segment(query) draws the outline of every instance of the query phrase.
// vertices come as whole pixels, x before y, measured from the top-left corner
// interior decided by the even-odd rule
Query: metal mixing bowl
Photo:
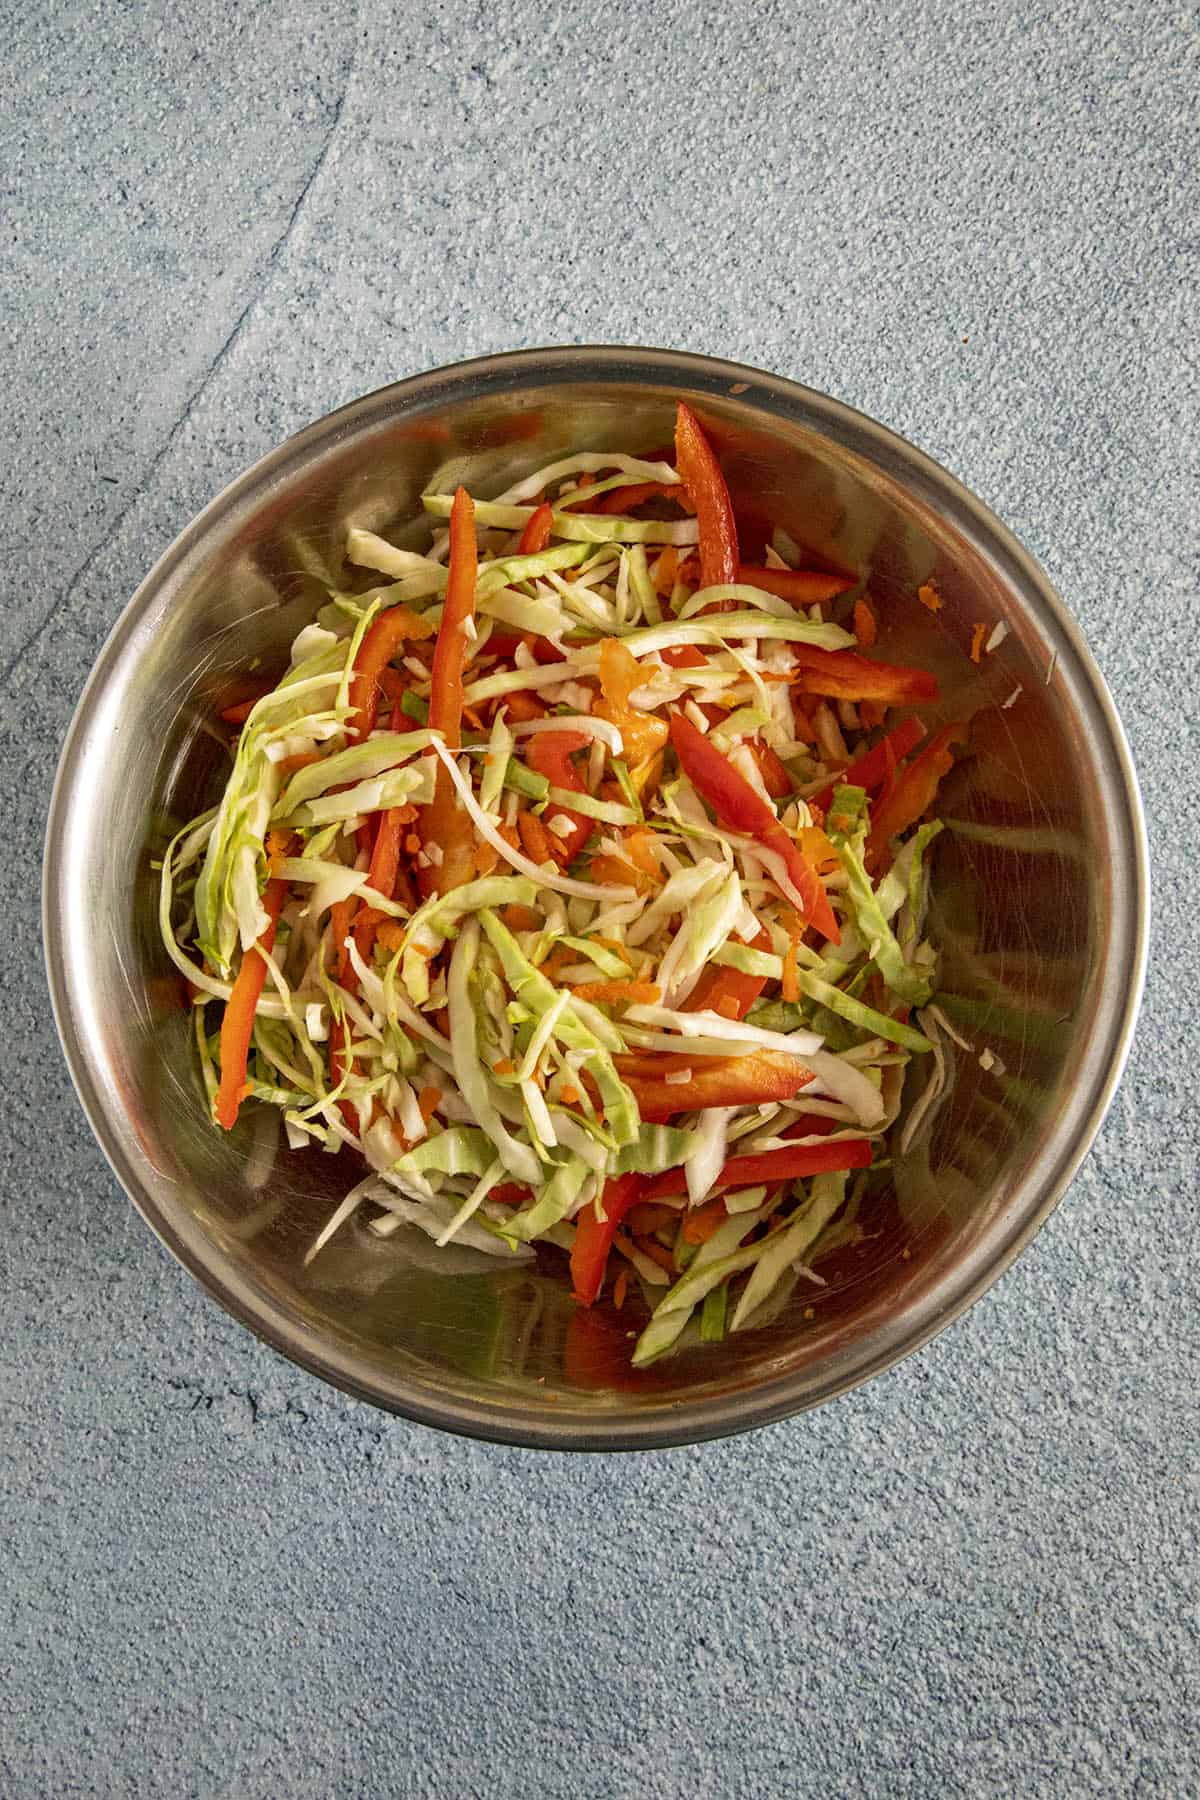
[[[155,1232],[223,1305],[287,1356],[352,1393],[432,1426],[516,1443],[563,1448],[633,1448],[705,1439],[779,1419],[853,1387],[927,1341],[995,1281],[1041,1224],[1077,1168],[1111,1098],[1128,1046],[1142,983],[1148,901],[1144,832],[1134,775],[1113,705],[1081,637],[1040,569],[980,502],[916,449],[833,399],[745,367],[659,350],[562,348],[481,359],[398,383],[320,421],[256,464],[182,533],[121,615],[84,692],[64,748],[46,838],[45,937],[52,996],[69,1064],[91,1124],[118,1177]],[[937,842],[932,929],[943,945],[947,1013],[973,1049],[955,1051],[955,1078],[925,1141],[895,1162],[894,1191],[864,1222],[868,1233],[825,1263],[826,1289],[802,1288],[770,1324],[629,1375],[627,1320],[602,1307],[583,1314],[554,1273],[494,1269],[351,1225],[307,1268],[302,1256],[333,1198],[358,1178],[344,1156],[278,1154],[253,1108],[229,1139],[206,1121],[186,1007],[157,937],[155,860],[173,823],[210,802],[224,762],[211,728],[219,698],[256,655],[269,667],[343,573],[342,547],[349,524],[386,531],[412,519],[435,468],[444,489],[460,478],[484,496],[561,453],[584,447],[646,452],[671,440],[675,398],[684,397],[712,427],[742,520],[780,524],[814,556],[866,572],[882,624],[879,653],[935,669],[943,686],[942,717],[974,716],[973,749],[944,787],[938,810],[955,823]],[[976,622],[1006,624],[1008,636],[976,667],[966,651]],[[914,598],[930,579],[945,601],[935,613]]]

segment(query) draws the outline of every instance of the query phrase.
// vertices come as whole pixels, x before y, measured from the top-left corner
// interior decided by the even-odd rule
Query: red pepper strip
[[[935,700],[938,696],[938,685],[935,677],[926,671],[910,666],[881,663],[849,651],[828,651],[798,644],[793,650],[799,675],[796,685],[804,692],[846,700],[878,700],[892,705]]]
[[[599,1294],[613,1240],[626,1214],[641,1196],[648,1183],[648,1176],[627,1174],[609,1180],[603,1189],[602,1204],[606,1216],[603,1222],[598,1218],[594,1204],[586,1205],[576,1218],[576,1238],[569,1257],[575,1298],[582,1306],[590,1306]]]
[[[690,512],[694,510],[685,483],[649,482],[630,484],[609,491],[596,502],[593,511],[605,514],[626,514],[653,498],[666,498],[677,502],[683,510]]]
[[[463,674],[469,647],[466,622],[474,617],[478,560],[473,501],[461,485],[455,493],[450,519],[450,547],[447,590],[432,663],[429,727],[441,732],[448,748],[460,748],[463,704]],[[472,880],[476,872],[474,831],[469,815],[461,805],[445,765],[438,760],[433,802],[422,810],[420,834],[424,843],[440,846],[442,861],[421,871],[422,892],[445,893]]]
[[[869,790],[879,787],[891,769],[905,757],[925,735],[925,727],[917,718],[908,718],[882,739],[869,751],[846,768],[836,782],[829,785],[813,798],[812,802],[824,812],[828,810],[836,785],[853,785]]]
[[[566,660],[566,652],[543,637],[528,634],[506,633],[493,633],[487,641],[486,654],[499,656],[504,659],[511,659],[521,644],[528,645],[540,666]]]
[[[552,786],[583,794],[587,792],[586,784],[570,760],[571,754],[588,746],[592,740],[586,735],[577,731],[535,733],[525,743],[525,759],[530,768],[546,777]],[[562,806],[551,804],[542,816],[557,860],[567,865],[577,854],[591,833],[594,823],[590,818]],[[556,817],[566,818],[572,826],[570,835],[562,836],[548,828]]]
[[[767,848],[781,857],[806,917],[831,943],[840,943],[840,930],[824,889],[814,869],[779,823],[772,808],[684,714],[674,711],[670,720],[671,740],[685,772],[699,793],[727,826],[756,838]]]
[[[881,798],[872,809],[871,830],[867,845],[868,858],[877,860],[886,853],[889,841],[918,821],[933,803],[940,781],[954,765],[952,744],[966,745],[970,728],[963,722],[952,722],[936,733],[922,752],[898,776],[890,792]]]
[[[810,605],[830,600],[854,587],[857,581],[855,577],[834,575],[819,571],[776,569],[739,563],[737,580],[741,583],[758,587],[796,605]]]
[[[664,1076],[673,1069],[689,1066],[684,1055],[664,1059],[659,1077],[653,1079],[628,1070],[623,1056],[615,1057],[616,1067],[635,1095],[644,1122],[661,1123],[678,1113],[710,1107],[752,1105],[788,1099],[814,1079],[813,1072],[795,1057],[783,1052],[765,1049],[748,1056],[724,1058],[695,1057],[690,1065],[692,1073],[687,1083],[667,1082]]]
[[[236,1121],[247,1078],[247,1067],[255,1014],[267,972],[266,956],[255,953],[257,948],[268,954],[273,949],[278,919],[287,891],[287,881],[277,878],[268,882],[262,896],[262,904],[269,920],[255,947],[243,954],[242,961],[223,1015],[220,1036],[220,1078],[214,1108],[217,1121],[226,1130],[230,1130]]]
[[[536,509],[524,526],[518,546],[518,554],[527,555],[539,553],[545,549],[550,539],[553,519],[553,511],[549,503],[543,502]]]
[[[767,791],[774,800],[792,796],[794,790],[790,776],[775,751],[768,744],[758,741],[752,744],[751,749]]]
[[[380,614],[368,629],[359,647],[349,687],[349,703],[356,710],[347,722],[347,736],[353,739],[368,737],[375,727],[379,705],[383,693],[382,673],[403,641],[429,638],[434,629],[428,621],[403,606],[395,606]]]
[[[735,518],[727,486],[716,457],[696,416],[683,402],[677,408],[675,434],[676,466],[694,504],[699,528],[699,555],[702,587],[735,583],[738,578],[738,545]]]
[[[681,1010],[689,1011],[712,1010],[731,1018],[743,1019],[765,987],[768,978],[746,973],[737,969],[713,964],[706,969]],[[771,939],[765,928],[761,928],[750,947],[767,952],[771,951]]]
[[[872,1144],[868,1139],[838,1141],[827,1145],[799,1145],[731,1159],[723,1167],[714,1185],[715,1191],[788,1181],[821,1173],[868,1167],[872,1159]],[[686,1172],[682,1166],[651,1178],[642,1197],[647,1200],[687,1193]]]

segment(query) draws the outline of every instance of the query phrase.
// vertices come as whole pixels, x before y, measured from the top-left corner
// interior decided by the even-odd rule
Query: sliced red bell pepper
[[[355,709],[347,723],[347,737],[364,739],[374,730],[383,690],[383,672],[402,642],[430,638],[434,629],[430,622],[403,606],[395,606],[380,614],[367,630],[359,646],[349,687],[349,703]]]
[[[821,571],[778,569],[739,563],[737,581],[760,588],[795,605],[819,604],[835,598],[855,586],[857,578],[830,574]]]
[[[714,1184],[714,1191],[776,1183],[803,1178],[816,1174],[869,1167],[872,1159],[872,1143],[866,1139],[852,1139],[823,1144],[781,1147],[755,1155],[736,1157],[725,1163]],[[687,1193],[686,1170],[681,1166],[650,1179],[642,1198],[649,1200]]]
[[[727,486],[716,457],[696,416],[686,404],[679,402],[677,409],[675,435],[676,467],[694,505],[698,522],[701,586],[706,587],[737,582],[738,544],[735,518]]]
[[[535,510],[524,526],[518,546],[518,553],[524,555],[537,554],[546,548],[551,535],[553,519],[553,511],[549,503],[543,502]]]
[[[707,659],[703,652],[695,645],[679,645],[666,648],[660,653],[662,660],[667,666],[678,669],[705,667]]]
[[[683,769],[702,798],[711,806],[725,825],[754,837],[783,860],[787,873],[808,921],[833,943],[840,943],[840,932],[835,915],[817,873],[780,824],[772,808],[686,716],[676,711],[671,714],[671,739]]]
[[[690,1064],[691,1074],[686,1083],[665,1081],[669,1070],[689,1066],[685,1054],[664,1058],[657,1078],[634,1072],[623,1056],[615,1059],[617,1068],[635,1096],[643,1121],[658,1124],[677,1114],[712,1107],[754,1105],[789,1099],[815,1078],[799,1059],[780,1051],[764,1049],[748,1056],[724,1058],[694,1056]]]
[[[686,512],[694,511],[685,483],[648,482],[628,484],[609,491],[596,502],[593,510],[605,514],[626,514],[652,498],[664,498],[677,502]]]
[[[736,1019],[744,1018],[765,987],[768,978],[721,965],[710,965],[703,973],[681,1010],[690,1011],[711,1010]],[[771,938],[763,927],[752,942],[751,947],[766,952],[771,951]]]
[[[493,632],[487,642],[486,653],[510,660],[522,644],[528,645],[540,666],[566,660],[566,652],[544,637],[527,634]]]
[[[590,1306],[599,1294],[612,1244],[625,1215],[643,1194],[649,1178],[643,1175],[627,1174],[609,1180],[603,1189],[602,1204],[606,1219],[598,1219],[594,1204],[586,1205],[576,1217],[576,1235],[570,1258],[574,1297],[582,1306]]]
[[[269,880],[260,899],[269,920],[255,947],[244,954],[223,1014],[220,1035],[220,1077],[214,1108],[216,1120],[226,1130],[231,1129],[236,1121],[247,1078],[247,1068],[255,1015],[267,973],[266,957],[257,953],[259,948],[268,955],[273,948],[278,920],[287,892],[287,882],[281,878]]]
[[[911,717],[903,721],[860,758],[848,765],[839,778],[815,795],[812,802],[823,812],[827,812],[836,785],[849,785],[861,787],[869,791],[879,787],[889,774],[926,734],[921,720]]]
[[[761,741],[755,741],[749,746],[759,769],[763,783],[772,799],[790,798],[795,791],[789,774],[778,756],[771,746]]]
[[[849,651],[830,651],[804,645],[795,645],[794,655],[797,672],[796,683],[800,691],[848,701],[871,700],[897,705],[936,700],[939,686],[935,677],[927,671],[911,666],[885,664]]]
[[[461,485],[455,493],[450,519],[450,545],[447,591],[432,664],[429,723],[453,750],[460,747],[464,689],[463,676],[470,642],[465,625],[474,617],[478,560],[473,501]],[[433,802],[423,809],[419,831],[424,845],[438,845],[442,860],[421,871],[423,891],[445,893],[472,880],[476,872],[474,832],[470,817],[460,803],[445,765],[438,761]]]
[[[951,722],[938,731],[923,750],[897,777],[890,791],[882,796],[872,809],[870,834],[867,843],[867,856],[875,862],[885,855],[890,840],[918,821],[933,803],[940,782],[954,765],[953,744],[965,745],[969,738],[969,726],[962,722]]]
[[[529,767],[546,778],[553,787],[581,794],[587,793],[586,784],[570,759],[572,754],[588,746],[592,740],[585,734],[575,730],[535,733],[525,743],[525,758]],[[593,821],[585,815],[551,802],[542,816],[556,859],[566,865],[577,855],[593,829]],[[550,828],[554,818],[565,818],[571,825],[570,835],[562,836]]]

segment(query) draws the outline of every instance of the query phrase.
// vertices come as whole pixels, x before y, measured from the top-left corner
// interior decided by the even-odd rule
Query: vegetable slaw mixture
[[[933,799],[966,733],[953,724],[929,734],[916,709],[938,698],[931,675],[871,658],[876,616],[850,576],[794,568],[796,547],[778,531],[758,565],[743,564],[727,484],[697,418],[680,404],[673,462],[601,452],[563,457],[490,500],[428,492],[431,547],[417,554],[362,529],[349,532],[347,561],[379,582],[362,593],[333,592],[276,686],[223,714],[240,732],[221,801],[176,835],[163,864],[160,921],[166,949],[189,983],[200,1065],[215,1123],[230,1130],[248,1099],[280,1109],[289,1145],[353,1151],[366,1165],[311,1246],[310,1258],[357,1212],[380,1238],[406,1225],[511,1262],[547,1246],[567,1257],[576,1301],[629,1305],[634,1364],[649,1364],[688,1336],[710,1341],[767,1320],[826,1250],[848,1239],[870,1173],[884,1166],[908,1062],[933,1048],[925,1020],[937,958],[923,934]]]

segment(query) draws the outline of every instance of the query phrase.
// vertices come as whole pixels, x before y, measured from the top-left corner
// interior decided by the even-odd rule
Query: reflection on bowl
[[[912,447],[825,396],[739,366],[661,351],[562,349],[483,359],[402,382],[322,420],[251,469],[186,530],[133,598],[98,661],[65,745],[47,838],[46,949],[59,1028],[82,1100],[115,1171],[154,1230],[225,1306],[288,1356],[356,1394],[431,1425],[502,1440],[566,1448],[655,1446],[717,1436],[788,1415],[854,1386],[923,1342],[994,1281],[1046,1216],[1091,1141],[1120,1072],[1140,994],[1147,906],[1144,837],[1134,777],[1112,705],[1087,651],[1042,573],[982,505]],[[303,1252],[349,1181],[344,1158],[275,1152],[252,1108],[229,1139],[207,1123],[187,1011],[158,941],[156,859],[173,824],[207,805],[224,765],[209,723],[254,656],[281,665],[292,637],[345,574],[342,545],[351,524],[393,533],[415,515],[433,472],[486,496],[556,456],[586,446],[645,453],[669,441],[678,397],[699,410],[717,443],[741,520],[784,527],[814,563],[853,568],[868,580],[881,622],[880,654],[932,668],[943,687],[942,717],[973,717],[972,751],[942,788],[930,930],[945,952],[941,988],[952,1077],[860,1234],[821,1264],[829,1286],[792,1292],[758,1328],[631,1372],[627,1322],[607,1308],[577,1309],[558,1270],[467,1267],[404,1233],[385,1241],[354,1224],[309,1266]],[[1008,632],[978,668],[965,653],[978,622]],[[918,586],[933,580],[945,604],[935,612],[913,602]]]

